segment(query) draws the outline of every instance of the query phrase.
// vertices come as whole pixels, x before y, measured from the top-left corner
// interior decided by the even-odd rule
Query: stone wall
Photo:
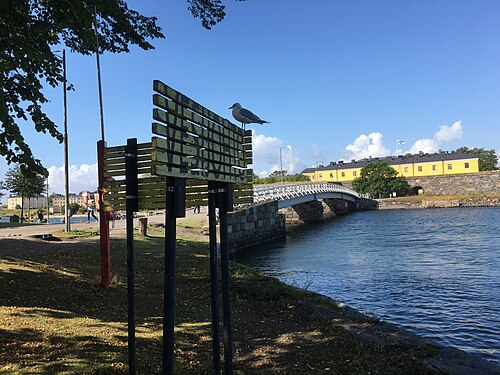
[[[441,199],[425,199],[424,195],[421,201],[406,201],[397,199],[382,199],[378,200],[379,207],[377,208],[380,210],[405,209],[428,208],[442,208],[465,207],[500,207],[500,197],[474,197],[472,198],[466,197],[458,199],[447,200]]]
[[[230,252],[234,253],[246,248],[254,246],[280,238],[285,237],[286,233],[285,220],[284,216],[278,212],[278,205],[277,201],[261,204],[244,210],[228,214],[228,231]]]
[[[408,178],[408,181],[411,187],[421,186],[424,190],[424,194],[431,195],[463,194],[480,193],[493,193],[500,192],[500,171],[490,171],[486,172],[482,172],[469,174],[436,176],[428,177],[416,177]]]
[[[421,186],[427,195],[451,195],[456,194],[487,193],[495,193],[500,192],[500,171],[487,171],[478,173],[451,175],[420,177],[408,177],[407,179],[411,187]],[[343,185],[352,189],[352,182],[343,182]]]

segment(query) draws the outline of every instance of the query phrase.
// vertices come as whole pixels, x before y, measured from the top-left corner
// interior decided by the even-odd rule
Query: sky
[[[101,59],[106,141],[109,146],[124,145],[127,138],[136,137],[140,143],[151,139],[153,79],[160,80],[234,123],[229,108],[236,101],[271,123],[249,126],[254,132],[254,171],[262,177],[280,168],[280,147],[282,151],[283,169],[296,174],[308,167],[340,160],[454,149],[463,146],[500,150],[500,4],[498,0],[442,0],[438,1],[364,0],[249,0],[243,1],[225,0],[227,17],[210,31],[202,28],[200,20],[192,17],[185,0],[127,1],[129,7],[149,16],[156,16],[166,38],[152,41],[156,50],[144,51],[134,46],[128,54],[102,54]],[[95,56],[83,56],[67,51],[67,78],[76,88],[68,94],[68,120],[70,191],[96,190],[97,185],[96,142],[101,138]],[[64,189],[63,146],[48,135],[36,133],[31,124],[22,124],[22,132],[36,157],[48,168],[50,192],[62,193]],[[62,88],[46,88],[45,93],[50,100],[44,109],[62,130],[63,124]],[[0,182],[10,166],[0,158]]]

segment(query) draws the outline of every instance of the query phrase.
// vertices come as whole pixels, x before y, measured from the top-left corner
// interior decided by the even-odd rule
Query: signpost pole
[[[126,223],[127,245],[127,284],[128,320],[128,352],[129,374],[136,374],[136,353],[135,330],[135,275],[134,252],[134,238],[133,215],[138,209],[138,187],[137,164],[137,139],[128,139],[125,152],[126,188]],[[101,222],[105,218],[101,216]]]
[[[100,244],[101,266],[101,285],[107,288],[110,284],[111,277],[110,260],[110,245],[109,224],[106,218],[105,208],[103,203],[104,197],[104,190],[103,192],[105,178],[104,175],[104,150],[107,145],[103,140],[97,142],[98,154],[98,175],[99,197],[99,212]]]
[[[224,362],[225,374],[229,375],[233,374],[232,332],[231,315],[230,279],[229,256],[228,231],[228,209],[232,209],[232,185],[227,183],[220,183],[219,193],[219,207],[220,227],[221,261],[222,295],[223,318],[224,324]],[[231,188],[231,194],[229,191]]]
[[[172,177],[167,177],[166,182],[166,199],[165,232],[164,287],[164,306],[163,329],[163,374],[171,375],[174,371],[174,330],[175,296],[175,272],[176,250],[176,215],[175,211],[176,189],[176,178]]]
[[[211,293],[212,334],[213,360],[214,374],[220,374],[221,372],[219,323],[219,292],[218,287],[217,256],[217,227],[216,209],[218,198],[218,183],[209,181],[208,184],[208,207],[210,252],[210,271]]]

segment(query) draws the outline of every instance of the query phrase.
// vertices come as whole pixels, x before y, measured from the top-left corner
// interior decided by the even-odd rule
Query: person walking
[[[94,210],[95,212],[95,202],[92,198],[88,200],[87,205],[87,223],[90,223],[90,219],[91,215],[97,222],[98,220],[98,219],[95,215]]]

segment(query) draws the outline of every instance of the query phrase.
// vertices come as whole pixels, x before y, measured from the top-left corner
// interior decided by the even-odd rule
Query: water
[[[86,223],[87,221],[87,216],[72,216],[70,220],[71,223],[78,223],[82,222]],[[63,217],[49,217],[49,224],[60,224],[64,222]],[[91,217],[90,220],[90,222],[96,222],[96,220],[95,219]]]
[[[323,224],[311,226],[288,235],[286,242],[238,257],[239,261],[260,268],[267,274],[277,277],[286,283],[309,289],[344,302],[357,309],[394,323],[446,345],[451,345],[469,352],[476,353],[500,365],[500,208],[461,208],[453,209],[379,211],[366,212],[337,217]]]
[[[87,222],[87,218],[88,217],[79,215],[80,216],[75,216],[71,217],[71,223],[74,223]],[[62,224],[63,222],[63,217],[59,216],[55,217],[50,216],[49,219],[49,224]],[[5,216],[0,218],[0,222],[3,222],[8,223],[9,221],[9,217]],[[96,220],[91,217],[91,222],[95,222]]]

